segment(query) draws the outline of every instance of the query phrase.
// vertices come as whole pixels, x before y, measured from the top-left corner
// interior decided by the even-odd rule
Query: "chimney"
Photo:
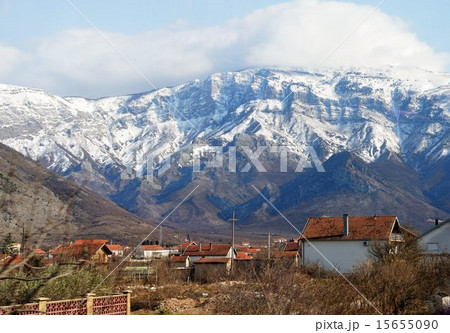
[[[348,214],[343,214],[343,235],[344,237],[349,235],[349,231],[348,218]]]
[[[209,243],[210,249],[211,252],[212,250],[212,243]]]
[[[201,252],[201,241],[199,244],[199,252]]]

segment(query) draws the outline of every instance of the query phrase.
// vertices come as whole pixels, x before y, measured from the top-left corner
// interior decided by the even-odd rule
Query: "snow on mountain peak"
[[[417,70],[387,69],[365,69],[309,71],[299,69],[278,68],[274,69],[256,69],[214,74],[203,80],[196,80],[179,86],[133,95],[103,98],[96,100],[73,97],[61,98],[39,90],[0,84],[0,141],[61,173],[69,172],[85,161],[101,168],[112,166],[144,171],[148,155],[166,157],[199,138],[230,142],[239,133],[250,133],[265,137],[267,141],[292,145],[295,152],[303,152],[310,144],[316,147],[323,159],[343,150],[352,151],[367,161],[373,161],[387,152],[403,153],[404,159],[416,167],[425,159],[439,159],[448,154],[448,136],[444,130],[449,127],[450,75]]]

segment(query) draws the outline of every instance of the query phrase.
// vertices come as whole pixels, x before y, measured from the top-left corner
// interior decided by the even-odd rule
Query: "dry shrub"
[[[221,292],[220,296],[214,300],[214,312],[222,314],[253,314],[257,315],[274,314],[294,314],[309,313],[309,301],[302,301],[308,297],[311,289],[312,281],[308,276],[299,272],[295,268],[289,267],[281,261],[276,261],[262,268],[249,270],[246,276],[241,272],[239,277],[243,283],[236,283],[231,285]]]
[[[448,257],[442,256],[431,258],[421,255],[420,249],[415,241],[402,244],[396,255],[389,251],[389,246],[377,244],[372,250],[374,254],[374,261],[358,267],[350,277],[360,291],[384,314],[424,314],[428,312],[426,300],[429,295],[438,291],[447,291],[450,279],[450,262]]]
[[[165,300],[178,297],[181,293],[180,286],[176,285],[168,285],[164,286],[154,287],[143,289],[136,289],[133,291],[132,298],[131,307],[132,305],[132,311],[136,311],[141,309],[152,310],[157,310],[159,307],[161,302]]]
[[[377,310],[384,314],[424,314],[429,312],[427,302],[429,295],[440,291],[449,293],[450,279],[450,261],[449,256],[426,257],[421,254],[420,249],[414,240],[400,245],[395,255],[391,247],[382,243],[374,245],[372,260],[356,268],[353,273],[342,276],[330,271],[326,271],[319,267],[311,267],[296,269],[276,262],[252,269],[233,277],[243,281],[227,287],[214,301],[215,312],[222,314],[327,314],[331,315],[348,314],[377,314]]]

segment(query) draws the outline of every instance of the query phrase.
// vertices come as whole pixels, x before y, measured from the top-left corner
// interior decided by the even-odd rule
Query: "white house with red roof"
[[[422,246],[425,253],[431,255],[446,254],[450,254],[450,219],[448,219],[441,223],[437,222],[435,226],[421,235],[419,239],[419,242]]]
[[[122,257],[124,254],[124,248],[119,244],[108,244],[106,245],[112,253],[113,257],[114,256]]]
[[[198,259],[207,258],[236,258],[237,252],[230,244],[213,244],[215,243],[203,244],[199,243],[198,245],[191,245],[186,248],[181,255],[188,256],[191,263],[195,263]]]
[[[159,245],[140,245],[140,246],[137,252],[136,250],[138,256],[142,257],[145,259],[160,259],[167,258],[171,255],[180,253],[178,252],[180,251],[173,249],[165,248]]]
[[[183,268],[187,268],[190,266],[189,257],[190,256],[172,256],[169,261],[169,264],[171,268],[177,268],[175,269]]]
[[[393,244],[394,251],[396,251],[396,244],[403,241],[405,234],[409,232],[401,226],[396,216],[364,216],[358,217],[345,214],[341,217],[310,217],[307,222],[304,228],[300,239],[302,258],[302,265],[317,264],[326,269],[334,270],[336,269],[343,273],[351,272],[357,264],[368,260],[370,256],[369,251],[370,245],[374,242],[387,242]]]

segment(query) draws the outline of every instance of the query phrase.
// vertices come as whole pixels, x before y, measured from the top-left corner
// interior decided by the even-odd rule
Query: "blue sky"
[[[381,0],[338,1],[300,0],[296,2],[273,0],[173,0],[157,1],[131,0],[127,1],[85,0],[72,0],[73,4],[85,15],[147,76],[158,86],[175,84],[217,71],[232,70],[255,66],[313,66],[312,60],[334,49],[333,41],[342,40]],[[62,95],[84,94],[92,97],[143,90],[149,87],[115,53],[92,29],[86,21],[64,0],[0,0],[0,57],[6,59],[0,68],[0,82],[40,87]],[[330,59],[328,66],[347,66],[345,59],[361,49],[368,66],[401,65],[421,67],[443,71],[449,71],[450,1],[442,0],[420,1],[386,0],[375,14]],[[292,49],[293,55],[282,61],[277,60]],[[296,44],[306,43],[315,44],[306,50]],[[384,35],[394,37],[380,46]],[[348,63],[363,64],[362,60],[357,59]],[[161,69],[161,61],[168,65],[166,70]],[[404,50],[404,58],[396,56]],[[371,30],[381,28],[378,34]],[[322,36],[334,35],[328,40]],[[319,46],[317,40],[326,40]],[[184,55],[178,58],[174,57],[176,53]],[[111,81],[122,82],[114,85]],[[316,26],[310,21],[318,21]],[[377,45],[376,50],[369,45]],[[392,58],[385,56],[391,52]],[[117,71],[117,66],[124,66]]]

